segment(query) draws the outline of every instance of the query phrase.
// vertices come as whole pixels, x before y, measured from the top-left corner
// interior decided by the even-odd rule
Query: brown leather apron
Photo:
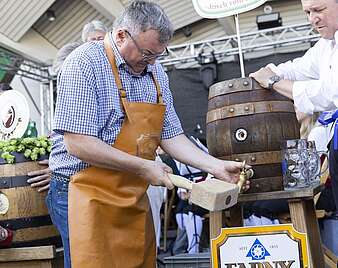
[[[117,268],[156,267],[156,255],[154,227],[150,208],[146,192],[148,185],[147,181],[132,173],[93,167],[89,167],[72,176],[69,186],[69,206],[68,210],[71,259],[73,268]],[[155,151],[160,141],[165,109],[159,85],[153,76],[158,96],[158,104],[128,102],[118,72],[113,51],[107,35],[105,41],[105,48],[120,94],[120,99],[126,115],[120,132],[113,146],[115,148],[133,155],[152,160],[155,158]]]

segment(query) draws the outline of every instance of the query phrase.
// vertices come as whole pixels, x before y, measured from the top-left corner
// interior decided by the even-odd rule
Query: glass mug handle
[[[325,165],[324,170],[322,170],[323,166],[321,164],[321,170],[319,176],[321,176],[325,173],[327,172],[329,166],[328,163],[328,153],[325,151],[318,151],[317,153],[320,159],[323,154],[326,158],[326,162],[324,160],[323,164],[326,163],[326,166]]]

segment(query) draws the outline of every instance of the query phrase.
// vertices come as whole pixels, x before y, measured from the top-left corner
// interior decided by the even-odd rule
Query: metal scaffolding
[[[34,61],[0,47],[0,68],[10,73],[14,74],[40,82],[40,101],[41,133],[44,134],[51,130],[54,111],[54,100],[53,96],[54,92],[54,85],[53,81],[55,78],[49,72],[50,66],[45,64]],[[234,55],[239,55],[237,35],[234,35],[210,40],[172,46],[168,47],[169,55],[159,60],[165,68],[172,66],[179,69],[195,67],[199,66],[201,62],[207,63],[211,58],[219,63],[234,60]],[[246,58],[255,56],[259,52],[272,53],[276,53],[278,49],[282,48],[295,50],[295,46],[309,44],[318,40],[320,36],[311,28],[310,24],[306,23],[263,30],[249,33],[241,34],[242,51]],[[302,50],[307,49],[303,47]]]
[[[239,53],[237,35],[232,35],[216,39],[172,46],[168,47],[169,52],[169,56],[160,60],[160,61],[164,67],[174,66],[177,68],[189,68],[197,66],[202,61],[207,62],[213,57],[218,63],[233,60],[235,55]],[[255,53],[264,51],[267,52],[276,53],[276,49],[285,48],[289,48],[293,46],[292,51],[295,51],[294,46],[302,44],[309,44],[312,42],[316,41],[321,37],[317,33],[316,34],[309,23],[295,25],[285,26],[241,34],[241,39],[242,51],[246,57],[254,57]]]
[[[0,69],[8,73],[14,75],[18,75],[20,78],[24,77],[36,81],[40,83],[40,110],[36,105],[36,101],[32,99],[33,104],[35,105],[40,115],[41,127],[41,135],[47,134],[51,129],[54,110],[53,101],[53,94],[54,90],[53,83],[53,78],[49,72],[49,65],[44,64],[27,58],[0,47]],[[32,98],[27,87],[21,78],[21,84],[22,83],[30,98]]]
[[[1,47],[0,48],[0,58],[2,59],[0,62],[0,68],[10,73],[14,74],[31,79],[36,81],[43,82],[49,82],[50,76],[48,69],[49,66],[39,62],[31,60],[20,55],[12,52]]]

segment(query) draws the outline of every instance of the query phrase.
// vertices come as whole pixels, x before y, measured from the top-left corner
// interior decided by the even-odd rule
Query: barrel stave
[[[27,175],[28,172],[38,170],[46,167],[43,167],[36,162],[27,160],[27,161],[14,164],[0,164],[0,192],[3,198],[7,198],[9,202],[8,211],[0,215],[0,225],[14,231],[12,247],[30,246],[51,245],[49,244],[61,245],[61,241],[60,236],[56,228],[52,223],[45,202],[47,192],[39,193],[27,183],[28,176]]]

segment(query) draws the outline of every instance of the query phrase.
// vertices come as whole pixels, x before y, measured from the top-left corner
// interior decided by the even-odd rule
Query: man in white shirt
[[[338,109],[338,6],[338,0],[301,0],[303,9],[312,25],[321,35],[321,39],[311,48],[306,53],[303,57],[281,64],[277,66],[270,64],[254,73],[250,74],[263,87],[275,90],[281,94],[294,100],[295,107],[299,111],[308,114],[316,112],[330,111]],[[330,171],[333,182],[333,188],[335,199],[336,208],[338,209],[338,151],[334,149],[333,142],[330,143]],[[330,141],[333,134],[333,129],[330,136]]]

